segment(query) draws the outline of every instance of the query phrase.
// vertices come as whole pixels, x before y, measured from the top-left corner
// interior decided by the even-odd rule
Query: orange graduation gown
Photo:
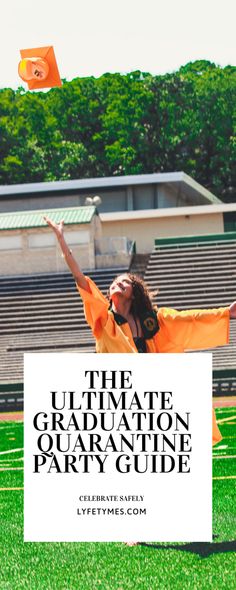
[[[189,310],[180,312],[170,308],[159,308],[157,314],[160,330],[151,338],[146,340],[147,353],[176,353],[188,350],[206,349],[229,344],[229,308],[222,308],[207,310]],[[90,287],[91,293],[77,286],[83,301],[86,320],[91,328],[96,341],[96,353],[137,353],[137,349],[134,343],[131,331],[128,322],[118,326],[110,309],[108,300],[90,278],[86,277]],[[222,437],[216,423],[215,415],[213,411],[213,445],[220,441]]]

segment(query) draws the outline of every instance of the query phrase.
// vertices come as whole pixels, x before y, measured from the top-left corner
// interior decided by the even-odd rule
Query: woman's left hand
[[[236,301],[235,301],[230,305],[229,309],[230,313],[230,318],[232,318],[236,319]]]

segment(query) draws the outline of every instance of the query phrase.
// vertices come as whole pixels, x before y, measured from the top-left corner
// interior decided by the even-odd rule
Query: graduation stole
[[[151,339],[159,331],[160,327],[157,317],[156,311],[152,310],[145,310],[139,318],[141,326],[144,339]],[[110,303],[109,309],[113,314],[115,320],[118,325],[122,325],[128,321],[121,315],[116,312],[112,308],[112,304]]]
[[[156,312],[153,310],[146,310],[139,318],[143,334],[144,339],[150,339],[160,330],[160,326],[158,321]]]

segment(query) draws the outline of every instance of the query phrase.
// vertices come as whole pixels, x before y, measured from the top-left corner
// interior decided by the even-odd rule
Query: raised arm
[[[180,352],[191,349],[192,350],[212,348],[228,344],[229,340],[229,330],[230,308],[226,307],[224,308],[211,309],[205,310],[201,309],[197,310],[188,310],[179,312],[172,309],[160,308],[158,314],[158,319],[160,324],[159,339],[164,339],[164,345],[167,340],[169,352]]]
[[[64,233],[64,221],[62,220],[57,224],[46,216],[43,216],[44,219],[48,225],[54,232],[56,236],[66,262],[71,272],[74,277],[76,282],[79,287],[89,292],[91,292],[89,284],[85,276],[81,270],[77,262],[73,256],[72,253],[65,240]]]

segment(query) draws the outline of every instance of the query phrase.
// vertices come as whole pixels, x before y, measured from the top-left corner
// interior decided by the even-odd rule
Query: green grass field
[[[134,547],[128,547],[121,543],[23,543],[23,424],[19,422],[0,422],[0,493],[1,515],[0,540],[0,590],[174,590],[207,590],[211,589],[230,590],[235,588],[235,538],[236,522],[235,495],[236,469],[235,465],[236,447],[235,425],[236,421],[236,408],[217,409],[217,415],[224,438],[213,450],[213,528],[214,538],[212,543],[165,544],[167,543],[140,544]]]

